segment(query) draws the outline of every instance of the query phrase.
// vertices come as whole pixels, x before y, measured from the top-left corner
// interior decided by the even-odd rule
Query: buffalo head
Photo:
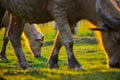
[[[96,10],[100,18],[104,23],[103,25],[98,28],[94,29],[95,30],[100,30],[101,32],[103,43],[105,49],[108,55],[109,59],[109,66],[111,67],[115,67],[120,68],[120,1],[118,0],[97,0],[96,5]],[[104,3],[108,3],[107,5]]]

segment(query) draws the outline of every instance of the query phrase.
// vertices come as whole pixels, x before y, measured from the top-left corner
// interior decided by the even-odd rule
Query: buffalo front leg
[[[7,34],[6,36],[7,29],[6,29],[4,34],[4,38],[2,47],[1,54],[1,58],[3,61],[7,61],[8,59],[6,57],[6,47],[8,43],[9,40]]]
[[[59,30],[60,30],[60,34],[62,38],[63,45],[65,46],[67,52],[68,60],[68,68],[78,70],[78,69],[82,69],[81,65],[79,63],[75,57],[73,51],[73,41],[71,31],[68,23],[64,23],[62,26],[58,26]]]
[[[63,6],[57,5],[55,5],[60,3],[56,3],[56,0],[54,0],[54,1],[50,3],[49,8],[52,15],[55,20],[56,24],[57,24],[58,28],[59,31],[61,36],[62,42],[66,49],[68,57],[68,66],[69,68],[78,69],[82,69],[81,65],[79,63],[76,59],[73,53],[73,41],[71,32],[69,23],[68,19],[67,14],[64,9],[64,8],[61,7]]]
[[[68,23],[64,23],[62,26],[58,26],[62,40],[62,42],[66,49],[68,58],[68,66],[70,69],[74,69],[79,70],[77,69],[82,69],[81,65],[79,63],[75,57],[73,51],[73,41],[71,31]],[[60,25],[60,24],[59,23],[59,25]]]
[[[10,28],[9,29],[8,35],[9,37],[15,52],[18,59],[19,64],[21,68],[31,70],[33,70],[32,66],[28,63],[24,55],[23,51],[21,47],[21,40],[20,42],[21,35],[23,31],[24,26],[23,25],[21,21],[15,19],[15,20],[14,22],[14,18]]]
[[[58,57],[59,51],[62,46],[62,44],[61,35],[60,37],[58,30],[56,36],[56,37],[54,41],[54,45],[50,56],[47,64],[49,65],[47,66],[51,69],[55,68],[59,68],[58,63]]]
[[[4,24],[5,28],[4,37],[2,48],[1,53],[1,58],[3,61],[7,61],[8,59],[6,57],[6,47],[8,43],[9,39],[8,38],[8,34],[7,36],[8,29],[11,25],[11,23],[12,19],[11,21],[12,16],[10,15],[8,11],[7,10],[4,14],[4,16],[3,16],[1,24]]]

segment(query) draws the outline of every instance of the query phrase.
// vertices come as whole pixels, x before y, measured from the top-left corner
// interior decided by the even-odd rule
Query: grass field
[[[94,37],[90,37],[91,31],[87,28],[88,24],[83,21],[82,22],[79,26],[79,30],[77,34],[73,36],[74,40],[74,53],[77,59],[83,67],[84,67],[85,71],[82,71],[68,70],[67,65],[67,57],[66,52],[64,47],[62,47],[62,48],[59,55],[59,64],[60,68],[57,70],[52,70],[48,69],[46,63],[50,54],[50,52],[52,48],[53,41],[55,36],[55,31],[53,26],[54,22],[43,25],[40,25],[40,27],[45,37],[44,45],[42,48],[42,58],[34,58],[34,57],[31,53],[30,55],[29,49],[25,46],[24,39],[22,39],[22,44],[25,55],[29,63],[32,64],[35,69],[35,71],[22,70],[18,65],[18,62],[12,47],[10,41],[7,47],[7,56],[9,60],[10,61],[4,62],[1,59],[0,62],[0,80],[120,80],[120,69],[115,69],[108,67],[107,62],[107,57],[105,53],[100,47],[100,45],[98,45],[98,40]],[[1,49],[3,37],[4,30],[3,28],[0,32],[1,32],[0,37],[0,49]]]

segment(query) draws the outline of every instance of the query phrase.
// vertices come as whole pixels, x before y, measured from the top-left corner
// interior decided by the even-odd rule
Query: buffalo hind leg
[[[32,66],[28,63],[26,59],[22,49],[21,46],[21,40],[20,40],[22,32],[23,32],[23,29],[24,27],[21,21],[14,19],[16,20],[12,19],[13,21],[10,28],[9,27],[8,35],[13,47],[15,52],[18,59],[19,64],[21,68],[31,70],[33,70]]]
[[[62,46],[62,42],[61,37],[59,34],[58,30],[56,36],[56,38],[55,39],[53,48],[50,56],[47,64],[49,65],[47,66],[51,69],[55,68],[59,68],[58,61],[58,57],[59,51]]]

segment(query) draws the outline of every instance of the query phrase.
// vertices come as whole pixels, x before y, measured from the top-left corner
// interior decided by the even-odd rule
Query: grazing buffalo
[[[27,37],[30,48],[30,49],[36,58],[37,57],[41,57],[41,48],[43,44],[44,37],[43,37],[42,33],[37,30],[37,25],[35,24],[31,24],[27,23],[23,26],[25,26],[24,31],[25,36]],[[11,18],[10,20],[10,17],[8,11],[6,11],[2,18],[1,22],[0,23],[1,24],[0,28],[5,27],[4,40],[4,42],[2,48],[1,55],[1,59],[4,61],[8,60],[6,57],[6,47],[8,43],[9,39],[8,40],[7,32],[10,26],[11,26],[11,22],[13,24],[17,23],[14,21],[13,22]]]
[[[24,29],[24,33],[28,41],[30,49],[36,58],[37,57],[41,57],[41,49],[43,45],[44,39],[44,37],[42,33],[38,31],[38,27],[37,29],[38,26],[35,24],[31,24],[27,23],[23,26],[25,26]]]
[[[68,66],[69,68],[78,69],[82,69],[82,67],[76,59],[73,52],[73,41],[71,33],[71,30],[74,24],[78,22],[78,21],[82,19],[86,19],[93,23],[94,25],[99,26],[94,30],[100,30],[101,32],[104,46],[109,58],[109,63],[110,67],[120,67],[120,49],[119,51],[120,45],[120,10],[119,6],[120,2],[119,0],[0,0],[0,2],[3,6],[4,7],[17,17],[17,22],[19,22],[12,26],[14,26],[14,33],[9,32],[9,36],[15,51],[17,57],[19,61],[20,66],[24,69],[29,69],[33,68],[29,65],[25,57],[21,48],[20,37],[23,30],[24,26],[19,26],[19,24],[27,22],[32,23],[45,23],[49,21],[55,20],[56,24],[58,25],[58,29],[59,31],[56,36],[53,48],[51,54],[51,55],[48,61],[48,67],[51,68],[57,68],[58,66],[58,55],[60,48],[64,45],[66,49],[68,57]]]

